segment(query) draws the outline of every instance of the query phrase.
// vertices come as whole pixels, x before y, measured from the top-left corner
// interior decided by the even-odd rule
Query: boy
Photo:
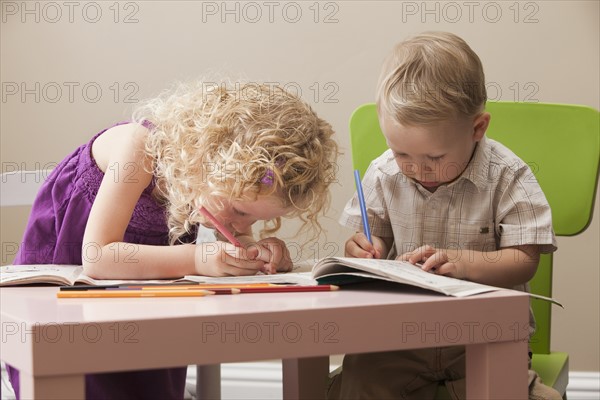
[[[484,136],[491,117],[484,110],[487,97],[483,70],[480,59],[461,38],[449,33],[429,32],[411,38],[397,45],[383,66],[378,85],[377,100],[379,119],[389,149],[372,162],[363,179],[364,192],[372,231],[372,245],[363,233],[357,232],[345,244],[345,255],[351,257],[393,258],[422,264],[422,269],[434,273],[496,286],[527,290],[527,283],[535,274],[540,254],[556,250],[549,204],[527,165],[503,145]],[[332,377],[328,398],[433,399],[439,382],[444,381],[454,399],[465,398],[465,355],[463,346],[430,349],[346,355],[341,373]],[[529,399],[561,399],[557,391],[544,385],[534,371],[529,371]],[[346,207],[339,222],[358,231],[362,229],[360,209],[355,195]]]

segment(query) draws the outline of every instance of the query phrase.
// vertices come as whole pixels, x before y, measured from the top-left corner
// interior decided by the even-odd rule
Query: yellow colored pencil
[[[138,290],[119,289],[115,290],[96,290],[74,291],[57,291],[57,298],[124,298],[157,297],[196,297],[216,294],[215,292],[206,290],[194,290],[190,289],[178,290]]]

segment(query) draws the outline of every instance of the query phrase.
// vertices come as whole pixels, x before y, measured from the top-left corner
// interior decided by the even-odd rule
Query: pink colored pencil
[[[224,225],[220,222],[207,210],[203,207],[200,207],[199,211],[212,223],[217,230],[233,244],[237,247],[242,247],[241,243]]]

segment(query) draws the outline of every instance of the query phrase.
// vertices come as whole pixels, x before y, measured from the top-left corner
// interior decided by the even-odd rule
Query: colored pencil
[[[223,224],[219,221],[207,210],[203,207],[200,207],[199,211],[212,223],[217,230],[233,244],[237,247],[242,247],[241,243]]]
[[[354,171],[355,181],[357,192],[361,213],[363,225],[363,230],[365,235],[371,244],[372,242],[371,231],[370,229],[366,207],[366,204],[363,191],[362,186],[360,175],[360,171],[358,169]]]
[[[216,288],[209,290],[215,293],[214,294],[218,295],[235,294],[239,294],[241,291],[241,289],[237,288]]]
[[[142,288],[146,290],[154,290],[197,289],[206,289],[210,290],[218,288],[231,288],[254,287],[266,287],[274,285],[270,283],[259,283],[237,284],[209,284],[199,283],[180,282],[176,283],[128,284],[104,285],[95,286],[91,285],[61,286],[60,291],[77,291],[96,290],[119,289],[133,289]]]
[[[339,287],[334,285],[323,285],[305,286],[275,285],[275,286],[259,288],[240,288],[240,293],[277,293],[300,292],[307,292],[330,291],[334,291],[339,289]]]
[[[240,289],[236,288],[228,288],[224,287],[220,288],[190,288],[192,287],[186,288],[177,289],[177,290],[190,291],[194,291],[205,290],[211,292],[211,294],[236,294],[240,293]],[[157,291],[166,292],[171,292],[174,290],[166,287],[162,288],[154,289],[156,288],[136,287],[120,287],[118,288],[108,288],[104,290],[109,291],[130,291],[159,292]]]
[[[170,283],[131,283],[123,284],[101,285],[84,285],[64,286],[60,286],[60,291],[72,291],[95,290],[99,290],[116,288],[129,287],[140,287],[140,286],[152,288],[155,287],[163,287],[167,286],[176,289],[178,288],[190,286],[190,282],[172,282]]]
[[[154,291],[148,290],[115,290],[95,290],[73,291],[57,291],[57,298],[121,298],[125,297],[130,298],[135,297],[139,298],[146,297],[196,297],[216,294],[212,291],[202,290],[158,290]]]
[[[259,288],[277,286],[269,283],[242,284],[201,284],[190,285],[178,287],[178,289],[195,289],[212,290],[216,289],[253,288]],[[145,290],[172,290],[172,288],[168,286],[159,286],[151,287],[139,286]],[[128,288],[136,288],[138,287],[132,286],[125,286]]]

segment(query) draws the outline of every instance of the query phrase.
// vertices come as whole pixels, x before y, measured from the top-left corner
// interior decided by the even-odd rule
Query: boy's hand
[[[437,249],[429,245],[425,245],[418,248],[411,252],[404,253],[403,255],[397,257],[397,260],[407,261],[413,264],[421,263],[420,268],[425,271],[448,276],[459,279],[466,279],[466,273],[465,268],[460,261],[460,255],[457,250]]]
[[[345,257],[364,258],[373,258],[380,259],[386,252],[386,243],[381,238],[372,235],[373,245],[369,242],[365,234],[361,232],[357,232],[349,239],[345,243]]]
[[[278,272],[288,272],[292,270],[293,266],[289,250],[283,241],[274,237],[270,237],[261,240],[248,246],[249,257],[254,257],[255,260],[259,260],[264,262],[264,265],[261,271],[268,274],[272,274]]]
[[[265,262],[256,258],[256,254],[251,251],[241,247],[237,247],[230,243],[219,241],[211,242],[201,243],[196,246],[195,259],[195,270],[198,275],[219,277],[228,276],[254,275],[265,267]]]

